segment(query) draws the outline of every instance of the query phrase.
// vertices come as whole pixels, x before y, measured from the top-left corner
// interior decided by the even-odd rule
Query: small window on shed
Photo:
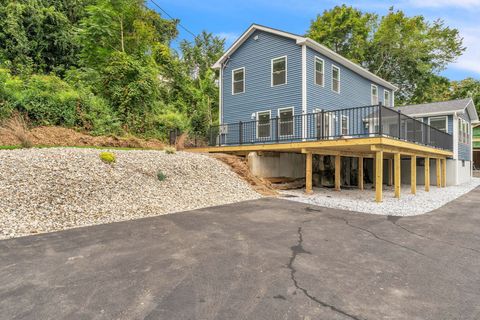
[[[232,71],[232,94],[236,94],[243,93],[245,90],[245,69],[243,68],[239,68],[241,69],[236,69]]]
[[[378,105],[379,100],[378,99],[378,88],[377,86],[372,84],[371,87],[371,104],[374,105]]]
[[[335,93],[340,93],[340,68],[336,67],[337,66],[332,65],[332,91],[337,92]]]
[[[287,57],[281,57],[272,60],[272,67],[271,65],[272,71],[272,86],[282,85],[287,83]]]
[[[441,131],[446,132],[447,132],[447,117],[443,116],[441,117],[433,117],[429,119],[429,122],[430,126],[435,128]]]
[[[317,57],[315,57],[315,84],[322,86],[324,86],[324,60]]]
[[[384,90],[384,105],[387,107],[391,107],[391,104],[390,91],[386,90]]]

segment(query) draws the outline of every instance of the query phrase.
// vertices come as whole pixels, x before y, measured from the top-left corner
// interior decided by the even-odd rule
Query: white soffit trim
[[[271,28],[255,24],[252,24],[233,44],[211,68],[220,69],[224,61],[247,40],[250,35],[256,30],[264,31],[295,40],[298,45],[302,45],[305,44],[320,53],[337,62],[366,78],[396,92],[398,88],[389,82],[379,77],[367,70],[347,59],[324,46],[309,38],[299,36],[294,34]]]
[[[478,114],[476,110],[475,106],[473,102],[473,99],[470,99],[466,106],[467,111],[470,117],[471,122],[474,123],[478,122],[479,120]]]

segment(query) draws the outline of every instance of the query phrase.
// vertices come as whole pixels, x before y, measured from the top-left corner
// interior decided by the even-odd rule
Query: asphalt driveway
[[[264,199],[176,214],[9,240],[0,241],[0,319],[362,319],[480,319],[480,188],[477,189],[431,214],[407,218],[377,216],[316,207],[280,199]]]

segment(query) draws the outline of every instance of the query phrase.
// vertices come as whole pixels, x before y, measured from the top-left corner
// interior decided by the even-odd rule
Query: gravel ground
[[[400,199],[394,198],[394,190],[392,186],[384,186],[382,203],[375,203],[375,192],[371,185],[366,185],[365,190],[361,191],[357,189],[344,189],[339,192],[326,188],[314,188],[314,193],[311,195],[306,195],[302,189],[296,190],[282,191],[281,194],[289,200],[327,207],[383,215],[406,216],[412,216],[426,213],[438,208],[468,192],[480,185],[480,178],[473,178],[471,183],[464,184],[457,186],[452,186],[444,188],[430,187],[430,192],[425,192],[422,186],[417,186],[417,195],[410,194],[410,185],[402,185],[401,194]]]
[[[105,164],[99,158],[99,154],[107,150],[68,148],[50,148],[48,149],[24,149],[0,151],[0,239],[77,227],[139,218],[259,198],[260,196],[224,164],[205,155],[183,152],[168,155],[162,151],[127,151],[111,150],[118,158],[114,165]],[[162,183],[156,178],[159,169],[168,177]]]

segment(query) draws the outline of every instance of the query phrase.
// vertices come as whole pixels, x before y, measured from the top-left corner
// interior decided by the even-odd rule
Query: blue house
[[[394,97],[397,87],[313,40],[306,37],[254,24],[236,41],[214,65],[220,74],[220,95],[219,126],[212,128],[210,134],[210,147],[201,151],[210,152],[227,152],[248,156],[250,165],[255,174],[265,177],[284,177],[305,178],[306,192],[312,192],[313,175],[320,174],[313,169],[330,163],[334,169],[334,188],[339,191],[342,184],[351,184],[353,180],[362,190],[365,183],[373,182],[376,190],[376,201],[382,201],[382,184],[395,184],[395,196],[400,197],[401,181],[410,180],[412,194],[416,192],[417,175],[421,175],[419,182],[429,191],[431,180],[439,187],[459,183],[458,174],[453,179],[447,179],[447,167],[453,167],[449,161],[470,161],[466,155],[469,151],[465,143],[457,141],[456,127],[468,131],[472,121],[479,121],[472,102],[465,105],[465,111],[451,114],[452,108],[438,114],[413,111],[428,107],[414,106],[398,108],[394,107]],[[436,116],[445,115],[448,122],[442,124]],[[457,119],[464,119],[469,127],[457,123]],[[430,170],[430,162],[435,170]]]

